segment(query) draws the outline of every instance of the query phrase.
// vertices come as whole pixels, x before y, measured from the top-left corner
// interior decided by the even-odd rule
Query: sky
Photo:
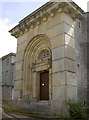
[[[17,39],[10,35],[10,33],[8,31],[16,25],[17,25],[19,21],[25,17],[38,8],[44,4],[48,1],[50,0],[0,0],[0,58],[5,55],[11,52],[12,52],[16,53],[17,43]],[[88,11],[88,9],[87,4],[88,0],[72,0],[77,4],[86,12]]]

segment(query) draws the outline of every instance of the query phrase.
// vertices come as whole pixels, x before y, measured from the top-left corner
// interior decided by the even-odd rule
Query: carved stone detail
[[[30,29],[32,29],[43,22],[44,22],[50,17],[54,17],[57,12],[59,13],[64,12],[68,14],[74,19],[79,18],[84,13],[80,8],[79,9],[77,5],[72,2],[68,3],[70,2],[58,2],[60,3],[53,2],[49,3],[51,2],[48,3],[44,5],[46,6],[44,6],[38,10],[34,12],[19,22],[19,25],[18,25],[9,31],[11,34],[11,35],[16,37],[17,38],[26,32]]]

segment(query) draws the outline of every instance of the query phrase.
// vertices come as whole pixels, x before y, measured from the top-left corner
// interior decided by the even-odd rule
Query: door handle
[[[46,84],[42,83],[42,87],[43,86]]]

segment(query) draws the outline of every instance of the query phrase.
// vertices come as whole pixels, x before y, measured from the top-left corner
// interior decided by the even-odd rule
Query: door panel
[[[40,100],[49,100],[49,72],[47,70],[46,72],[40,73]]]

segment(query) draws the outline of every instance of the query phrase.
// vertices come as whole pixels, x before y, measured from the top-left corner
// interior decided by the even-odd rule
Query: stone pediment
[[[74,19],[77,19],[75,18],[79,19],[84,13],[84,11],[73,2],[49,2],[47,3],[32,13],[20,21],[19,24],[9,31],[11,34],[11,35],[16,37],[17,38],[26,32],[30,29],[32,29],[38,25],[39,25],[43,22],[44,22],[50,17],[54,17],[56,13],[59,13],[64,12],[68,14]]]

